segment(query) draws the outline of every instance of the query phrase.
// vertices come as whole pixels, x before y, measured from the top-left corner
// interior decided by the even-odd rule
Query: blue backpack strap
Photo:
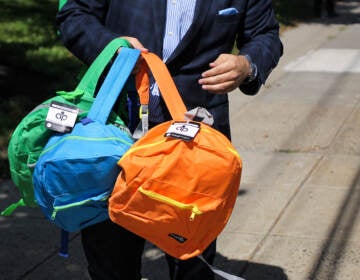
[[[110,69],[110,70],[106,77],[88,114],[87,118],[105,124],[113,107],[132,71],[140,55],[140,51],[135,49],[126,48],[122,48]]]
[[[69,236],[69,232],[68,232],[63,229],[61,229],[61,241],[60,245],[59,256],[61,256],[67,258],[69,256],[68,251]]]

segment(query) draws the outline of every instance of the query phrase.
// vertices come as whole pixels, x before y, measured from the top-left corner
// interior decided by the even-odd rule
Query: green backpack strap
[[[4,210],[1,212],[1,216],[9,216],[20,206],[26,206],[26,205],[23,199],[21,198],[19,201],[10,205]]]
[[[126,47],[130,48],[131,46],[129,42],[125,39],[121,38],[116,38],[110,42],[98,56],[91,65],[84,75],[77,87],[76,90],[84,91],[93,95],[95,91],[97,83],[99,79],[105,68],[114,55],[117,50],[121,47]]]
[[[66,4],[67,0],[59,0],[58,9],[58,10],[62,10],[60,9]]]
[[[83,76],[81,80],[74,91],[70,92],[59,91],[57,93],[67,99],[72,99],[76,97],[85,93],[90,95],[93,97],[95,92],[98,81],[105,68],[114,55],[117,50],[121,47],[131,47],[130,43],[126,39],[120,38],[115,38],[108,44],[92,63]]]

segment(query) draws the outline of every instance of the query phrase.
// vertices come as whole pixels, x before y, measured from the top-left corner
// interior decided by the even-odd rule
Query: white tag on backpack
[[[79,112],[79,108],[66,104],[55,101],[52,101],[49,108],[45,123],[46,128],[62,133],[67,133],[71,131],[74,126]]]
[[[165,134],[166,137],[170,137],[187,141],[190,141],[194,139],[200,128],[200,124],[199,123],[191,122],[173,122]]]

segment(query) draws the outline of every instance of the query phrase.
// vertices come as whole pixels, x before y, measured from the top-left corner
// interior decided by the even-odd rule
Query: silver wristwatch
[[[255,63],[254,63],[249,55],[245,54],[244,56],[248,61],[250,65],[250,72],[246,79],[243,82],[243,84],[247,84],[255,80],[257,76],[257,67]]]

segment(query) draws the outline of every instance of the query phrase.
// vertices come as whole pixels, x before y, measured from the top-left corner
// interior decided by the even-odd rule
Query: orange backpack
[[[229,219],[237,197],[240,183],[242,164],[240,157],[230,142],[222,133],[203,123],[185,120],[184,116],[186,108],[165,65],[160,58],[151,53],[141,53],[144,60],[151,71],[159,87],[173,120],[161,124],[151,129],[133,145],[118,163],[122,170],[118,177],[112,194],[109,200],[109,212],[111,220],[151,242],[171,256],[184,260],[201,254],[207,247],[221,232]],[[146,106],[149,95],[149,79],[147,69],[142,69],[137,77],[138,88],[141,104]]]

